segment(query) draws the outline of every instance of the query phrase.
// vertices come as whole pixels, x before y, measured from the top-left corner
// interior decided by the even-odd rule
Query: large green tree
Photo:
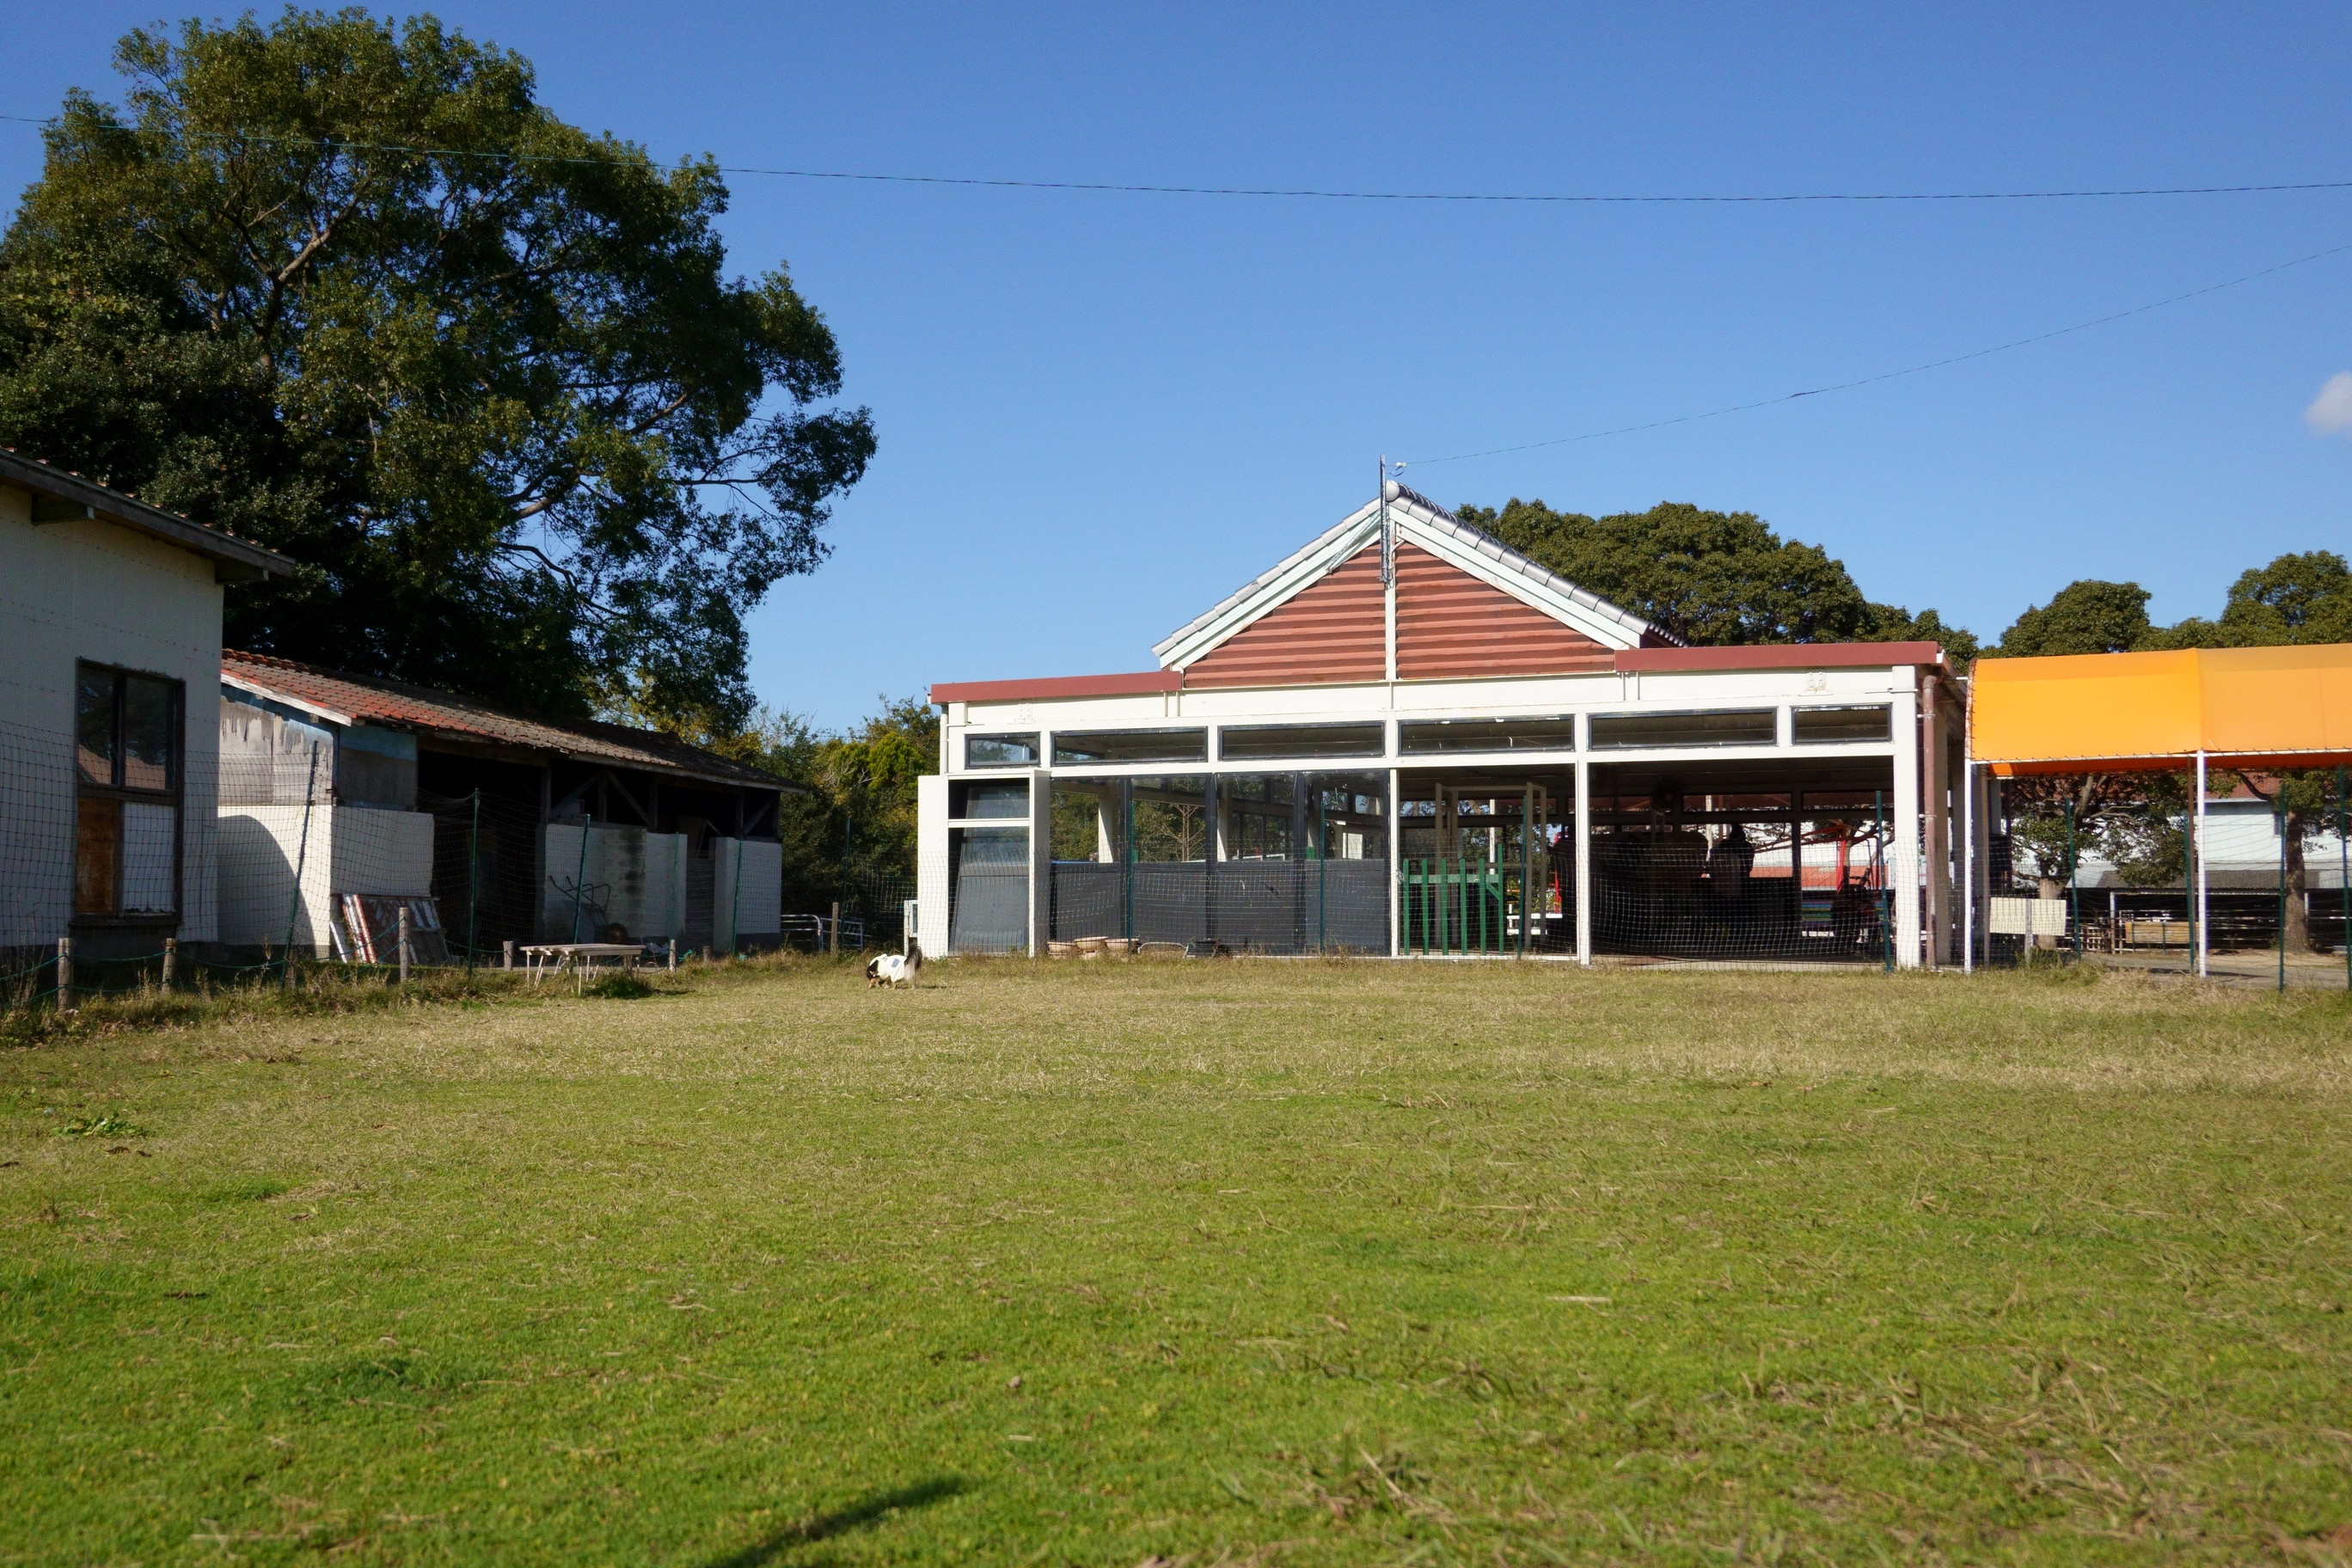
[[[1513,499],[1500,508],[1462,507],[1457,515],[1580,585],[1696,644],[1747,644],[1855,640],[1935,640],[1961,661],[1975,657],[1977,640],[1963,629],[1945,626],[1933,609],[1919,614],[1868,600],[1843,563],[1818,546],[1783,539],[1754,513],[1713,511],[1685,503],[1662,503],[1645,511],[1595,517],[1553,510],[1541,501]]]
[[[842,378],[835,339],[782,270],[730,278],[716,226],[728,193],[708,159],[660,168],[640,148],[570,126],[536,102],[529,63],[421,16],[396,26],[365,13],[288,11],[278,19],[131,33],[116,53],[129,89],[119,109],[77,89],[47,132],[46,164],[0,244],[0,440],[284,551],[302,567],[294,583],[232,596],[228,638],[258,650],[441,685],[558,713],[624,707],[740,724],[748,711],[742,616],[780,577],[816,566],[830,501],[860,477],[875,446],[867,414],[827,406]]]

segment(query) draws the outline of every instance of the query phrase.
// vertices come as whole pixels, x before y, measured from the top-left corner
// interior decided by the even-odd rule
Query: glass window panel
[[[131,675],[124,681],[122,787],[167,793],[173,786],[173,768],[175,747],[175,683]]]
[[[1520,750],[1572,751],[1575,745],[1573,716],[1409,721],[1399,725],[1400,752],[1406,753],[1467,752],[1498,752]]]
[[[121,908],[123,913],[168,912],[175,908],[174,865],[178,813],[174,806],[128,801],[121,807]]]
[[[1384,725],[1376,721],[1367,723],[1226,726],[1220,731],[1219,752],[1222,760],[1256,760],[1279,758],[1375,757],[1385,754]]]
[[[114,671],[84,665],[79,667],[77,701],[78,753],[81,774],[86,781],[111,787],[115,783],[115,731],[117,676]]]
[[[1792,711],[1792,739],[1797,743],[1882,742],[1891,740],[1891,708],[1885,705],[1799,708]]]
[[[1129,780],[1129,794],[1132,805],[1130,837],[1135,860],[1148,863],[1202,860],[1205,857],[1206,834],[1205,780],[1198,775],[1147,775]]]
[[[1038,764],[1040,757],[1040,738],[1036,732],[999,734],[969,734],[964,739],[966,768],[1031,767]]]
[[[114,799],[86,796],[77,802],[78,812],[75,875],[75,913],[84,915],[113,915],[119,911],[121,826],[121,803]]]
[[[986,784],[959,784],[952,788],[950,815],[958,818],[1010,818],[1025,820],[1029,814],[1029,786],[1026,781]]]
[[[1206,729],[1164,729],[1054,733],[1054,759],[1055,766],[1161,763],[1204,763],[1207,759]]]
[[[1773,744],[1776,741],[1777,713],[1772,708],[1751,710],[1594,715],[1591,721],[1591,740],[1593,750],[1664,748]]]
[[[1025,827],[961,828],[954,832],[959,862],[963,865],[1027,866],[1027,832]]]

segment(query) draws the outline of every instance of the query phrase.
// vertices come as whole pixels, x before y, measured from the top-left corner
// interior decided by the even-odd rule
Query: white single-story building
[[[599,721],[531,719],[454,693],[230,649],[217,664],[221,941],[244,950],[286,946],[318,956],[365,957],[373,926],[400,903],[439,931],[431,945],[497,957],[506,942],[677,940],[682,950],[724,952],[775,946],[781,939],[782,857],[776,809],[788,786],[772,775],[659,732]]]
[[[291,563],[270,551],[47,464],[0,449],[0,949],[20,955],[52,952],[65,936],[88,958],[153,954],[166,937],[200,944],[215,940],[215,721],[225,590],[291,572]]]
[[[919,934],[931,952],[1029,952],[1096,936],[1213,951],[1547,954],[1580,960],[1942,963],[1957,959],[1954,837],[1962,704],[1938,647],[1924,642],[1694,648],[1532,562],[1401,485],[1374,500],[1158,645],[1156,670],[1108,676],[939,683],[929,696],[943,710],[941,773],[920,784]]]

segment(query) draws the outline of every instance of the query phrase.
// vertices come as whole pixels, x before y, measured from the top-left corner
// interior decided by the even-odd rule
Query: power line
[[[1702,421],[1916,374],[2046,342],[2242,285],[2352,249],[2352,244],[2336,246],[2221,282],[2079,323],[1960,354],[1855,379],[1698,413],[1550,439],[1433,458],[1413,459],[1417,466],[1462,461],[1578,443]]]
[[[1820,203],[1988,202],[2302,193],[2352,189],[2352,180],[2188,186],[1944,192],[1827,192],[1766,194],[1594,194],[1409,192],[1314,188],[1220,186],[1066,181],[727,165],[714,165],[717,173],[793,179],[1078,193],[1414,203],[1556,205],[1773,205]],[[609,163],[622,161],[602,156],[545,154],[230,132],[183,132],[221,141],[449,158],[558,164]],[[57,117],[0,115],[0,121],[47,126],[58,123]]]

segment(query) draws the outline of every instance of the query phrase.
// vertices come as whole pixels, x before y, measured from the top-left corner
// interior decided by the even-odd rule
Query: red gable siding
[[[1380,574],[1379,551],[1375,544],[1359,552],[1325,577],[1223,642],[1184,668],[1187,688],[1260,686],[1381,680],[1385,677],[1385,595]]]
[[[1398,675],[1404,679],[1609,671],[1614,668],[1613,650],[1410,543],[1401,542],[1397,548],[1398,600]]]

